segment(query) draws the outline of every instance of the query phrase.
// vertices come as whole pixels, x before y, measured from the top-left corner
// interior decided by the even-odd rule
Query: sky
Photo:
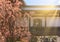
[[[24,0],[27,6],[28,5],[60,5],[60,0]]]

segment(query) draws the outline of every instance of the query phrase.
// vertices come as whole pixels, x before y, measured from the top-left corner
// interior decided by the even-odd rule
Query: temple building
[[[59,38],[55,41],[53,42],[59,42],[60,37],[59,39],[60,35],[60,14],[59,10],[60,12],[60,8],[57,4],[57,6],[27,6],[23,7],[23,10],[27,12],[27,14],[28,12],[30,16],[29,19],[29,29],[32,35],[36,37],[38,40],[37,42],[42,42],[44,41],[40,39],[46,38],[47,39],[56,38],[54,39]],[[47,40],[46,42],[48,42]],[[51,40],[50,42],[52,42]],[[33,42],[33,41],[32,40],[32,42]]]

